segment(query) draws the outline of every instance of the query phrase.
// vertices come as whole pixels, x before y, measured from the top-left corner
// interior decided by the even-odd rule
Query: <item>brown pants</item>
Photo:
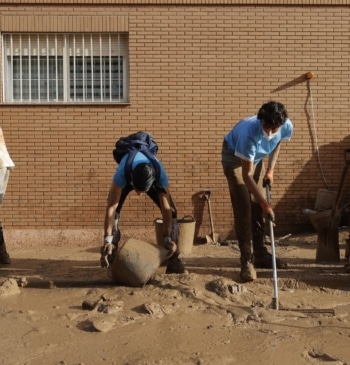
[[[243,181],[241,162],[240,158],[236,157],[233,152],[228,150],[224,141],[222,152],[222,160],[223,170],[227,180],[229,189],[234,218],[234,226],[241,254],[241,257],[250,257],[252,253],[252,243],[254,252],[264,247],[264,213],[259,203],[257,203]],[[265,174],[265,168],[262,161],[254,166],[254,179],[264,197],[265,195],[265,190],[263,186],[263,178]]]

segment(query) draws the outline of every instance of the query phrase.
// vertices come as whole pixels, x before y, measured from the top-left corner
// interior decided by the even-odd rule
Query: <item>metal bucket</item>
[[[191,253],[192,251],[194,239],[195,229],[195,224],[196,222],[193,216],[187,215],[177,221],[178,223],[178,231],[179,229],[177,246],[178,246],[178,254],[185,253]],[[160,246],[163,242],[163,221],[161,218],[157,218],[154,222],[156,235],[156,241]]]
[[[164,261],[169,257],[169,251],[164,248],[164,247],[136,239],[131,238],[121,246],[113,263],[112,272],[112,276],[115,282],[122,285],[133,287],[143,287],[148,281],[156,272]]]

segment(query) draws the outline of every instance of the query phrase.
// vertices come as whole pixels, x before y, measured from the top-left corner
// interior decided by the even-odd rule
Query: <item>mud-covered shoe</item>
[[[258,250],[254,250],[254,267],[257,268],[272,269],[273,267],[273,262],[272,255],[268,252],[266,247],[263,248]],[[276,259],[276,268],[279,269],[286,269],[288,265],[284,262],[277,258]]]
[[[241,263],[241,267],[240,276],[242,280],[242,281],[247,282],[255,280],[257,277],[257,276],[253,263],[250,261],[244,261]]]
[[[10,264],[11,262],[10,257],[6,250],[1,248],[0,249],[0,264]]]
[[[170,274],[171,273],[180,274],[185,272],[185,268],[184,265],[178,256],[173,256],[169,258],[167,266],[166,273]]]

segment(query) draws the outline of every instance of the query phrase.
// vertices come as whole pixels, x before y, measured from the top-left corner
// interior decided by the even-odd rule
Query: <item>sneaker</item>
[[[256,271],[255,271],[253,263],[250,261],[246,261],[241,263],[241,267],[240,276],[243,281],[246,282],[252,281],[256,279],[257,278]]]
[[[254,251],[254,264],[255,268],[273,269],[273,261],[272,256],[267,250],[265,246],[264,248]],[[281,259],[276,258],[276,268],[281,269],[285,269],[287,268],[287,264],[280,260]]]
[[[185,272],[185,268],[184,265],[180,259],[176,256],[171,256],[168,261],[166,273],[171,273],[180,274]]]
[[[1,247],[0,248],[0,264],[10,264],[11,262],[10,257],[5,248]]]

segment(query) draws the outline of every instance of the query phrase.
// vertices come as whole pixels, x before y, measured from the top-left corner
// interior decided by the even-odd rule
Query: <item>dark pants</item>
[[[252,243],[254,252],[264,247],[264,213],[259,203],[257,203],[243,181],[241,162],[240,158],[236,157],[233,152],[228,150],[224,141],[222,153],[222,163],[224,173],[227,179],[234,216],[234,226],[241,254],[241,257],[250,257],[252,253]],[[265,174],[265,168],[262,161],[254,167],[254,179],[264,197],[266,192],[263,187],[263,178]]]
[[[146,192],[146,193],[159,208],[160,210],[161,208],[160,203],[159,194],[164,193],[166,194],[166,190],[162,187],[156,184],[153,184],[150,190]],[[121,210],[126,198],[131,191],[134,190],[133,186],[129,183],[122,191],[120,199],[118,206],[116,210],[116,215],[120,215]],[[174,203],[170,195],[170,203],[169,201],[172,211],[172,219],[177,218],[177,211]]]

